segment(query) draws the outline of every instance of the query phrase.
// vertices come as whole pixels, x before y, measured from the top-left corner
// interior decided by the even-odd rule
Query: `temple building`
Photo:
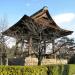
[[[50,15],[47,7],[43,7],[42,9],[30,16],[24,15],[18,22],[2,33],[3,35],[15,38],[16,40],[16,44],[15,55],[17,55],[18,46],[19,42],[21,46],[21,51],[22,51],[20,55],[25,58],[29,56],[33,57],[37,56],[35,57],[38,57],[38,59],[42,59],[39,57],[44,56],[46,56],[47,47],[46,49],[48,43],[52,43],[52,52],[50,53],[54,53],[55,52],[54,45],[55,39],[65,36],[72,34],[73,31],[66,30],[59,27],[52,18],[51,15]]]

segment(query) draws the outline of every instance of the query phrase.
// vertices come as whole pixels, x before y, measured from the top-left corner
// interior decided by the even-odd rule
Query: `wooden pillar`
[[[29,52],[29,55],[31,55],[32,51],[32,36],[30,36],[29,41],[29,50],[28,48]]]
[[[46,52],[46,41],[44,41],[44,55]]]
[[[3,65],[2,60],[2,55],[1,53],[0,64],[1,65]]]
[[[24,39],[22,37],[21,42],[21,48],[23,54],[24,43]]]
[[[55,51],[55,40],[53,38],[52,43],[52,48],[54,57],[56,60],[56,54],[54,53]]]
[[[55,42],[56,41],[52,40],[52,48],[54,54],[55,48]]]
[[[8,58],[6,58],[6,64],[8,67]]]
[[[18,50],[17,52],[18,48],[18,45],[20,41],[21,40],[16,39],[16,44],[15,55],[16,57]]]

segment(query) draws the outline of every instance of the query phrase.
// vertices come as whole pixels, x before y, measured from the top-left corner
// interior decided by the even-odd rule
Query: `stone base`
[[[55,64],[67,64],[67,59],[45,59],[47,58],[43,59],[41,65],[42,65]],[[38,63],[38,59],[36,58],[34,58],[30,56],[26,58],[25,61],[25,65],[37,65]]]

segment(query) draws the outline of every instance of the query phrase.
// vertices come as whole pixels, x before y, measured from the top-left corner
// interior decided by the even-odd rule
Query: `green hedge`
[[[73,64],[68,64],[70,65],[66,64],[68,65],[53,65],[47,66],[48,70],[48,75],[75,75],[75,65]]]
[[[25,67],[21,66],[0,66],[0,75],[47,75],[47,67],[43,66],[23,66]]]
[[[69,74],[67,75],[75,75],[75,65],[74,64],[70,64],[69,67]]]
[[[68,75],[68,65],[49,65],[51,66],[47,66],[48,70],[48,75]]]
[[[69,65],[54,65],[40,66],[0,66],[0,75],[75,75],[75,65],[71,65],[73,64]]]

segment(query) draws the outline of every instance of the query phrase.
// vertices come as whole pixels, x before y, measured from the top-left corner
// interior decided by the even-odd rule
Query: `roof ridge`
[[[39,10],[35,13],[30,16],[31,17],[32,17],[39,13],[40,12],[47,10],[49,9],[47,8],[49,7],[45,6],[43,8]]]

